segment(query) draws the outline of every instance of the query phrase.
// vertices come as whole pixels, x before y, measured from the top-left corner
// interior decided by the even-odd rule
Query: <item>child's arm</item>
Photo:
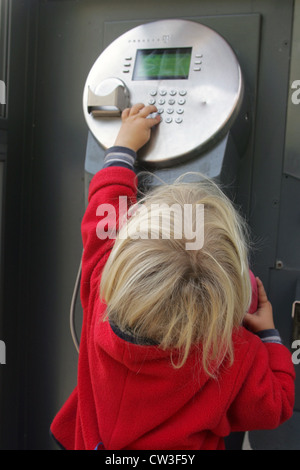
[[[256,277],[258,290],[258,308],[257,312],[245,316],[244,325],[250,330],[261,338],[261,342],[255,341],[244,359],[245,364],[249,361],[253,363],[246,375],[240,374],[236,384],[236,396],[231,406],[228,414],[232,431],[239,431],[265,429],[274,429],[290,418],[293,412],[295,387],[294,383],[295,377],[295,372],[290,351],[281,343],[279,334],[274,325],[272,306],[267,297],[263,284],[260,279]]]
[[[134,170],[134,166],[137,156],[137,151],[147,143],[150,138],[151,132],[151,128],[160,122],[160,116],[158,115],[154,118],[149,116],[157,111],[156,106],[145,106],[142,104],[138,104],[130,108],[124,110],[122,114],[122,125],[115,142],[114,146],[106,151],[104,161],[104,168],[111,166],[119,166],[128,168]]]
[[[90,183],[89,192],[89,202],[81,225],[84,252],[82,262],[81,293],[83,308],[89,300],[92,273],[97,281],[114,242],[114,238],[111,234],[110,229],[118,230],[119,206],[119,197],[123,196],[129,205],[136,202],[136,195],[137,191],[136,176],[133,170],[137,151],[148,142],[151,134],[151,128],[160,121],[159,117],[154,118],[148,117],[158,109],[154,106],[146,106],[139,104],[123,111],[122,118],[122,124],[114,147],[107,150],[103,169],[96,174]],[[102,236],[98,238],[101,231]],[[107,237],[104,236],[107,230]]]

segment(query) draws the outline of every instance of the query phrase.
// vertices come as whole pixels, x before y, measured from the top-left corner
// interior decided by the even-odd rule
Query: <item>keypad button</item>
[[[165,100],[161,98],[161,99],[158,100],[158,104],[160,105],[164,105],[165,104]]]
[[[151,96],[156,96],[157,95],[157,91],[155,90],[151,90],[150,93]]]
[[[174,111],[174,109],[172,108],[168,108],[167,111],[168,114],[172,114]]]
[[[153,99],[149,99],[148,104],[150,105],[154,105],[156,101],[156,100],[152,98]]]
[[[182,98],[178,100],[178,104],[181,106],[185,104],[186,102],[187,101],[183,98]]]
[[[160,115],[164,113],[164,109],[163,108],[159,108],[157,112],[158,112]]]
[[[163,89],[164,90],[160,90],[159,94],[162,96],[165,96],[167,93],[167,91]]]
[[[166,119],[165,117],[165,122],[168,123],[168,124],[172,122],[173,120],[169,115]]]
[[[176,112],[178,113],[176,114],[183,114],[184,113],[184,109],[182,108],[178,108]]]
[[[176,123],[179,124],[183,122],[183,119],[181,117],[177,117],[175,120]]]
[[[169,99],[168,102],[169,105],[174,105],[175,104],[175,100],[173,99]]]
[[[173,89],[171,90],[170,91],[170,96],[175,96],[177,93],[177,91]]]
[[[179,93],[180,96],[185,96],[187,93],[187,91],[185,90],[180,90]]]

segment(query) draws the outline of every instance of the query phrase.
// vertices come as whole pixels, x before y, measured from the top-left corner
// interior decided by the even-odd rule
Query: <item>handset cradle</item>
[[[125,108],[129,107],[129,92],[124,82],[117,78],[109,78],[100,83],[95,92],[93,92],[89,85],[88,89],[87,110],[94,118],[101,117],[120,117]]]

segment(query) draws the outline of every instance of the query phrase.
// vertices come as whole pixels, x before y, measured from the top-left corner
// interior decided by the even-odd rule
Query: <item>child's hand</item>
[[[151,128],[160,122],[160,117],[159,115],[154,118],[147,118],[152,113],[157,112],[157,108],[151,105],[147,106],[143,104],[137,104],[130,108],[125,109],[122,114],[122,125],[114,145],[130,148],[136,152],[150,140]]]
[[[263,330],[270,329],[275,329],[273,318],[273,311],[272,306],[267,297],[262,281],[257,277],[256,279],[257,283],[258,293],[258,309],[255,313],[251,314],[246,313],[244,320],[244,325],[250,330],[255,333]]]

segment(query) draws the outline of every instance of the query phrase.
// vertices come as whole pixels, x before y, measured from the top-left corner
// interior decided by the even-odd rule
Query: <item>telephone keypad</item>
[[[147,103],[152,105],[157,104],[158,108],[158,112],[161,116],[165,111],[167,115],[164,120],[165,123],[169,124],[173,122],[171,115],[175,113],[177,117],[173,119],[175,123],[180,124],[183,122],[183,116],[185,111],[184,106],[186,103],[187,90],[183,89],[178,90],[172,89],[168,92],[164,89],[152,89],[149,93],[150,96]],[[162,107],[167,103],[168,107],[166,109]],[[155,96],[161,97],[156,101]]]

